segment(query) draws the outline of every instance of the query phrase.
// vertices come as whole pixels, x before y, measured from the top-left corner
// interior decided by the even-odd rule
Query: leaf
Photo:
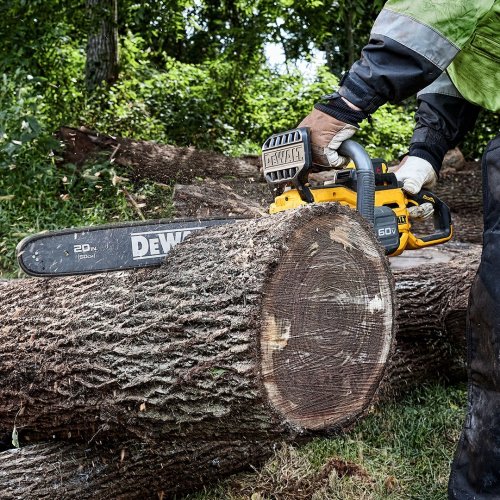
[[[18,433],[16,426],[14,426],[12,433],[12,445],[16,448],[20,448]]]

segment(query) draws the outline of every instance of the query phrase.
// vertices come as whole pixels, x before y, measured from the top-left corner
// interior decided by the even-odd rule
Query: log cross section
[[[339,213],[334,216],[317,217],[312,224],[301,227],[294,232],[286,251],[282,256],[264,294],[262,318],[263,326],[261,338],[262,376],[270,401],[292,423],[304,429],[328,429],[334,427],[344,427],[367,408],[380,384],[392,346],[394,334],[394,295],[386,260],[365,229],[360,230],[358,220],[349,213]]]

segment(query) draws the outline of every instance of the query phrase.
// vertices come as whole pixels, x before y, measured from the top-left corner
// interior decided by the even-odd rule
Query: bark
[[[434,190],[435,194],[445,202],[450,208],[455,231],[454,240],[473,243],[482,243],[483,222],[482,193],[482,176],[478,163],[469,163],[466,171],[452,172],[442,176],[440,181]]]
[[[89,22],[90,28],[87,45],[85,74],[86,86],[88,91],[92,92],[103,83],[112,84],[118,79],[118,35],[117,12],[117,0],[86,0],[87,9],[89,14]]]
[[[134,437],[153,444],[184,436],[203,439],[212,436],[257,436],[278,439],[309,429],[324,429],[348,424],[373,402],[393,338],[391,274],[369,227],[348,208],[323,205],[270,217],[246,221],[199,233],[176,248],[163,268],[137,272],[47,280],[14,281],[2,284],[2,336],[0,372],[4,382],[0,395],[0,427],[18,427],[25,441],[53,437],[89,440],[98,432],[100,439]]]
[[[395,395],[428,381],[465,379],[465,336],[466,314],[469,290],[479,264],[481,249],[479,245],[457,244],[448,244],[416,251],[408,251],[400,256],[390,259],[390,264],[395,280],[398,305],[396,349],[388,371],[389,380],[384,397]]]
[[[174,189],[173,201],[176,217],[192,217],[197,218],[222,216],[236,216],[257,217],[268,213],[269,205],[272,201],[272,196],[267,184],[248,181],[243,179],[232,181],[228,180],[222,181],[208,180],[189,185],[177,184]]]
[[[269,189],[265,183],[250,181],[246,179],[232,181],[228,180],[220,181],[199,181],[191,185],[179,184],[175,186],[173,200],[176,217],[197,217],[238,215],[251,217],[267,212],[269,205],[272,201]],[[469,163],[467,171],[449,173],[443,176],[434,191],[450,208],[454,229],[453,241],[472,243],[481,243],[483,226],[482,215],[482,198],[481,175],[477,163]],[[414,222],[413,229],[416,233],[429,234],[432,230],[433,223],[430,219],[424,223]],[[313,174],[321,186],[323,179],[328,179],[328,173]]]
[[[88,130],[62,127],[57,134],[59,139],[64,143],[64,161],[80,165],[86,161],[103,154],[109,154],[115,163],[130,170],[132,176],[139,178],[146,178],[163,183],[179,182],[188,183],[199,177],[216,179],[225,177],[252,178],[260,178],[259,166],[255,158],[247,157],[240,159],[228,157],[211,151],[198,150],[192,147],[178,147],[160,144],[150,141],[140,141],[117,137],[113,137]]]
[[[48,443],[33,445],[0,453],[0,487],[3,499],[37,498],[58,499],[78,498],[87,499],[117,499],[172,498],[175,493],[181,493],[196,489],[209,481],[213,481],[230,471],[239,471],[252,464],[256,466],[274,452],[270,442],[233,439],[229,441],[217,440],[194,442],[173,442],[154,448],[132,441],[113,444],[87,445],[60,443]]]

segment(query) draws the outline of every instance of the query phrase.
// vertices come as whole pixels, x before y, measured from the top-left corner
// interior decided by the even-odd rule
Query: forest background
[[[305,0],[174,0],[143,2],[124,0],[3,0],[0,6],[0,278],[20,276],[15,263],[15,245],[21,238],[43,230],[136,219],[137,215],[124,194],[131,193],[137,199],[155,200],[143,210],[150,218],[169,217],[173,184],[160,186],[146,180],[132,182],[106,156],[82,167],[61,162],[61,145],[54,135],[61,126],[84,127],[110,135],[213,150],[230,155],[258,154],[262,143],[272,133],[294,127],[323,94],[331,94],[368,39],[370,28],[384,2]],[[387,468],[395,467],[409,491],[426,491],[429,498],[443,494],[450,455],[459,430],[464,390],[423,389],[400,406],[372,418],[352,436],[339,441],[325,441],[312,445],[312,463],[319,462],[318,456],[332,450],[352,460],[367,454],[373,440],[374,469],[379,466],[386,472],[370,471],[382,498],[398,491]],[[372,155],[392,160],[405,152],[413,128],[414,98],[397,105],[386,105],[376,113],[372,123],[364,123],[357,138]],[[486,141],[496,133],[497,115],[482,113],[476,127],[460,148],[468,159],[479,158]],[[282,62],[277,65],[268,56],[272,48],[282,54]],[[415,421],[415,406],[423,405],[419,421]],[[108,44],[102,44],[102,32],[107,33]],[[388,435],[394,442],[394,448],[387,445]],[[364,489],[352,493],[357,499]],[[312,64],[319,57],[325,64]],[[288,454],[285,460],[298,461]]]
[[[285,0],[179,0],[143,2],[108,0],[5,0],[0,7],[0,276],[15,274],[14,248],[19,238],[44,230],[136,217],[120,187],[112,184],[117,173],[105,158],[99,164],[76,170],[73,164],[59,165],[60,144],[52,136],[62,126],[83,126],[104,133],[183,146],[188,145],[235,155],[257,152],[268,135],[295,126],[321,96],[334,91],[342,75],[359,54],[382,2],[307,0],[300,2]],[[413,124],[414,99],[402,105],[382,107],[371,124],[365,123],[358,139],[373,154],[390,160],[405,152]],[[485,113],[462,149],[467,156],[476,157],[494,129],[495,117]],[[146,183],[127,186],[136,194],[155,198],[155,186]],[[154,217],[169,215],[168,190],[157,194],[165,199]],[[282,63],[276,67],[265,55],[272,48],[282,53]],[[103,30],[114,43],[99,47],[99,35]],[[324,65],[305,64],[320,54]]]

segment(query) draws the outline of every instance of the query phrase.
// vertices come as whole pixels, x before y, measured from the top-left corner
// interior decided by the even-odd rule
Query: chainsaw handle
[[[434,222],[434,227],[435,231],[431,234],[426,236],[416,237],[410,230],[409,239],[409,245],[413,248],[421,248],[443,242],[450,239],[453,231],[449,207],[441,200],[431,192],[426,190],[421,190],[418,194],[414,195],[407,194],[407,197],[410,202],[414,202],[418,205],[425,203],[432,203],[434,210],[433,214]]]
[[[357,194],[356,209],[372,226],[374,223],[375,186],[375,175],[373,169],[372,163],[370,158],[362,146],[358,143],[352,140],[346,140],[341,145],[337,151],[342,155],[351,158],[356,168],[357,182]]]

